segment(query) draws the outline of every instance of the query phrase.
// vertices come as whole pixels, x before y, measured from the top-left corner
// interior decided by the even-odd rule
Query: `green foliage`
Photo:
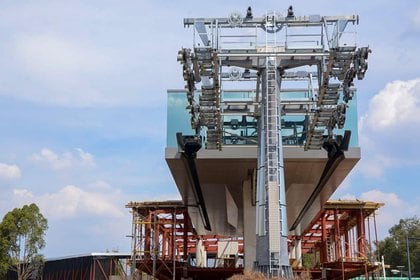
[[[302,264],[304,268],[309,269],[314,267],[315,266],[314,259],[314,253],[308,253],[306,254],[302,254]]]
[[[11,261],[7,250],[7,243],[6,241],[2,236],[0,231],[0,279],[3,279]]]
[[[406,271],[408,267],[407,260],[407,236],[412,239],[409,240],[410,261],[412,276],[416,275],[420,275],[420,221],[418,217],[414,216],[415,217],[400,220],[398,224],[393,226],[389,231],[390,236],[379,242],[379,248],[380,254],[384,256],[385,263],[390,265],[393,270],[398,266],[404,266]]]
[[[1,246],[0,253],[0,275],[5,272],[9,268],[16,270],[19,280],[27,279],[35,273],[38,273],[43,262],[42,256],[39,252],[45,245],[44,235],[48,227],[46,218],[40,212],[36,204],[25,205],[21,208],[16,208],[6,214],[3,219],[0,225],[0,242]]]

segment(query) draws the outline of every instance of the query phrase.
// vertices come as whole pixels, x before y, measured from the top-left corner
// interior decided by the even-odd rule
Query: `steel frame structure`
[[[194,28],[194,50],[183,48],[178,52],[178,60],[183,66],[183,74],[192,128],[196,131],[195,139],[203,138],[207,149],[222,149],[226,132],[224,126],[226,117],[233,113],[244,116],[252,116],[257,120],[258,146],[257,209],[257,258],[255,264],[257,269],[271,276],[291,277],[292,273],[289,264],[287,248],[287,229],[283,160],[282,116],[305,115],[305,123],[302,133],[304,139],[302,145],[305,150],[326,148],[333,159],[334,152],[346,146],[341,143],[344,138],[335,136],[334,129],[344,127],[347,103],[353,97],[355,90],[353,83],[354,78],[363,79],[367,69],[368,47],[357,48],[354,36],[348,41],[346,28],[349,24],[358,25],[358,16],[295,16],[291,5],[285,16],[277,12],[268,12],[262,17],[254,17],[249,7],[245,16],[236,12],[225,18],[184,18],[184,26]],[[234,100],[224,99],[224,92],[241,91],[240,84],[255,88],[255,95],[244,102],[241,98]],[[288,82],[299,85],[298,89],[288,86]],[[295,93],[302,92],[302,82],[306,83],[303,90],[304,96]],[[200,93],[196,90],[196,85],[201,85]],[[244,138],[240,135],[236,135],[238,139]],[[290,98],[284,98],[288,92]]]
[[[130,202],[125,206],[131,210],[133,216],[131,270],[134,279],[178,279],[190,277],[198,277],[198,279],[224,279],[243,271],[237,257],[244,254],[243,238],[212,235],[197,235],[190,221],[187,210],[181,201],[165,201],[161,202]],[[313,256],[315,266],[309,269],[310,274],[317,279],[347,279],[362,275],[366,277],[380,268],[377,246],[378,242],[376,226],[376,212],[384,203],[355,200],[357,201],[327,201],[322,209],[300,236],[288,235],[288,250],[290,254],[290,259],[295,273],[300,274],[309,270],[302,268],[301,258],[302,254],[309,254]],[[233,242],[238,244],[238,249],[236,257],[228,256],[218,259],[220,242]],[[199,258],[200,250],[204,250],[208,259],[201,263]]]
[[[381,203],[371,202],[365,201],[327,201],[323,208],[304,231],[301,236],[289,236],[291,251],[298,250],[303,254],[308,253],[312,255],[317,266],[311,269],[313,278],[332,279],[347,279],[361,275],[368,279],[368,273],[374,272],[380,268],[379,262],[380,258],[378,250],[378,242],[376,224],[376,211],[385,204]],[[302,271],[301,263],[296,259],[295,266],[295,271]],[[296,253],[293,257],[297,257]]]
[[[127,274],[126,274],[128,267],[129,255],[125,255],[116,253],[100,253],[94,254],[64,258],[60,259],[46,260],[42,272],[42,279],[47,280],[109,280],[116,279],[112,277],[118,277],[118,279],[126,279]],[[17,276],[9,273],[6,279],[17,279]]]
[[[130,208],[132,213],[132,241],[131,274],[137,279],[152,277],[152,279],[180,279],[198,275],[200,279],[213,279],[226,278],[237,273],[241,273],[243,268],[239,266],[238,257],[243,255],[243,238],[236,238],[214,235],[197,235],[191,223],[188,213],[188,208],[180,201],[166,201],[154,202],[129,202],[125,208]],[[220,242],[235,243],[237,247],[237,252],[234,258],[229,255],[222,258],[218,258]],[[205,258],[200,259],[198,255],[204,251]],[[208,263],[211,258],[212,264]]]

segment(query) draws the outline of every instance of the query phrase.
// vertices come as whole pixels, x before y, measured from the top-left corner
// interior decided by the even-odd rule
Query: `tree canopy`
[[[45,245],[44,235],[48,227],[47,220],[40,212],[36,204],[25,205],[21,208],[16,208],[6,214],[3,219],[0,225],[0,274],[5,272],[9,269],[15,270],[19,280],[27,279],[37,273],[42,263],[42,256],[39,252]]]
[[[410,263],[412,276],[420,276],[420,219],[415,215],[414,217],[400,220],[398,224],[389,229],[390,236],[379,242],[379,248],[380,254],[384,256],[385,263],[390,265],[391,269],[395,269],[398,267],[405,267],[401,270],[406,271],[408,270],[407,245],[407,236],[408,240],[410,255]]]

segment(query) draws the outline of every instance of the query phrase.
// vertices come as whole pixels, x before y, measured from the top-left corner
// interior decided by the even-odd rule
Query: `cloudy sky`
[[[130,215],[124,205],[130,200],[178,199],[178,193],[164,161],[164,150],[166,138],[166,88],[183,88],[180,66],[176,62],[177,49],[192,44],[191,30],[183,28],[183,17],[223,17],[234,11],[244,12],[250,4],[255,15],[263,15],[266,10],[285,11],[290,3],[278,1],[45,1],[2,1],[0,7],[0,216],[15,207],[35,201],[49,221],[45,256],[52,257],[110,250],[129,251]],[[369,60],[369,69],[365,79],[357,82],[359,110],[359,141],[362,148],[362,159],[334,196],[386,202],[380,214],[380,237],[384,237],[388,228],[402,218],[420,214],[420,151],[419,147],[420,127],[420,4],[417,0],[397,1],[339,1],[302,1],[292,1],[296,15],[337,15],[360,14],[358,38],[361,46],[369,45],[373,51]]]

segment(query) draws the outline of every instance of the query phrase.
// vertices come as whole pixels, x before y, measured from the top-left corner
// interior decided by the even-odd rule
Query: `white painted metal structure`
[[[268,12],[262,17],[253,17],[251,7],[244,16],[236,12],[225,18],[207,18],[184,19],[184,26],[194,26],[194,51],[183,49],[179,52],[178,59],[183,65],[183,73],[192,126],[198,136],[204,137],[206,149],[222,151],[224,145],[237,143],[238,139],[247,143],[258,142],[256,206],[257,249],[255,265],[260,270],[272,276],[291,276],[287,248],[287,236],[291,227],[287,222],[286,203],[286,188],[284,172],[283,144],[285,140],[282,135],[283,117],[304,116],[305,120],[293,144],[306,150],[318,150],[325,146],[332,158],[341,144],[342,137],[336,137],[333,130],[344,126],[347,103],[354,95],[353,80],[356,76],[361,80],[366,72],[369,48],[356,48],[354,32],[344,32],[349,23],[355,25],[359,22],[357,16],[324,17],[317,15],[298,17],[294,15],[293,8],[289,7],[286,17],[276,12]],[[248,126],[247,116],[257,120],[257,137],[232,134],[226,128],[227,123],[234,129],[240,125],[238,120],[228,117],[242,115],[241,126]],[[292,227],[296,228],[302,219],[302,210],[298,209]],[[201,83],[201,95],[195,88]],[[299,125],[297,121],[290,121],[295,127]],[[309,210],[313,205],[305,205]],[[185,198],[188,202],[188,191]]]

